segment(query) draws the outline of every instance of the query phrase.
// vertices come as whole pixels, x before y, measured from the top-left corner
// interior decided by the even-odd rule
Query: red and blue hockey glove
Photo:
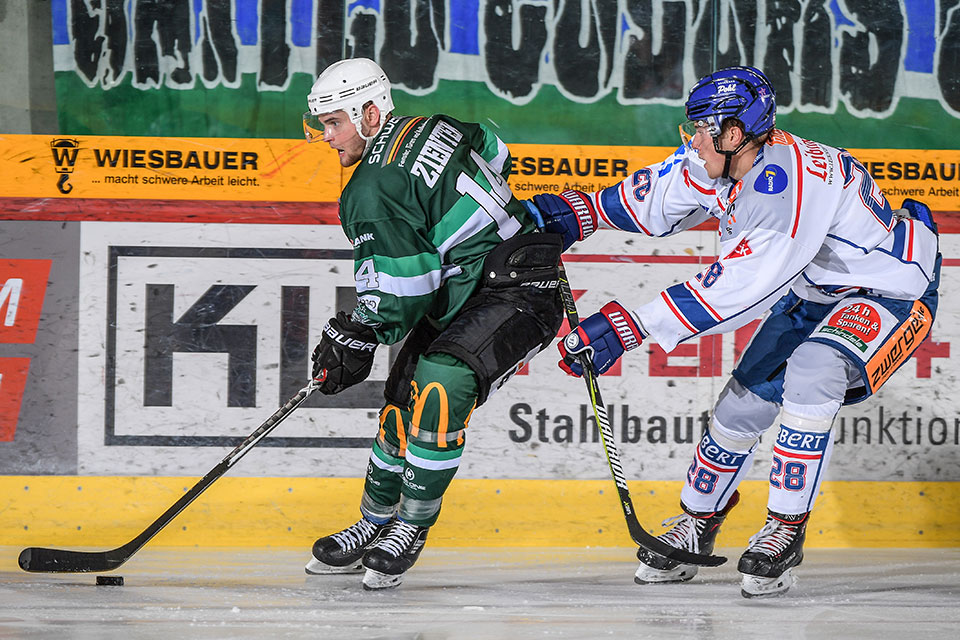
[[[558,344],[562,359],[558,364],[566,373],[579,377],[583,375],[583,368],[579,360],[580,356],[585,355],[591,360],[594,371],[598,374],[603,374],[620,358],[625,351],[639,347],[646,335],[642,332],[636,319],[618,301],[611,301],[602,307],[600,311],[586,318],[575,330],[568,334]]]
[[[353,320],[349,315],[342,311],[324,325],[322,339],[314,350],[312,357],[313,365],[312,372],[313,378],[319,382],[318,389],[324,394],[333,395],[366,379],[371,372],[375,351],[378,344],[375,332],[369,327]]]
[[[573,190],[565,190],[558,195],[550,194],[539,194],[532,198],[533,205],[537,208],[542,216],[544,231],[561,234],[563,239],[563,251],[567,249],[575,242],[580,241],[591,235],[596,231],[598,224],[598,219],[595,207],[584,192]]]

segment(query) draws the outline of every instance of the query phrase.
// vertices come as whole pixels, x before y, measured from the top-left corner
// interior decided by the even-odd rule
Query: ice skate
[[[741,594],[747,598],[770,597],[784,594],[795,582],[791,569],[801,564],[803,557],[803,545],[809,513],[794,515],[786,515],[769,512],[766,523],[758,533],[751,537],[749,546],[739,560],[738,569],[743,575],[741,585]]]
[[[429,527],[422,527],[404,522],[398,519],[394,521],[381,538],[371,546],[363,556],[362,564],[367,569],[363,581],[363,587],[368,590],[376,590],[396,587],[401,583],[405,572],[412,567],[420,555],[426,540]]]
[[[361,561],[363,555],[371,545],[382,536],[389,523],[379,524],[365,518],[337,533],[318,539],[313,546],[311,559],[304,568],[307,575],[317,575],[347,573],[360,573],[363,569]]]
[[[705,513],[691,511],[681,503],[684,513],[665,520],[663,526],[672,528],[657,538],[672,546],[697,553],[711,554],[720,526],[729,512],[739,502],[739,492],[735,492],[722,511]],[[641,547],[636,554],[640,564],[633,579],[639,584],[684,582],[693,578],[698,572],[698,566],[679,563]]]

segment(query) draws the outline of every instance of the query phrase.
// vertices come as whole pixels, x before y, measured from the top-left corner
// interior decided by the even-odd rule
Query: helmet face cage
[[[304,132],[308,141],[314,141],[323,137],[323,125],[320,116],[337,111],[343,110],[359,132],[364,105],[372,101],[384,113],[390,113],[394,108],[391,93],[391,84],[382,69],[373,61],[365,58],[341,60],[327,68],[317,79],[308,96],[308,111],[303,113]]]
[[[700,79],[690,92],[685,107],[688,120],[706,127],[708,132],[715,139],[721,134],[723,122],[729,118],[736,118],[743,126],[747,140],[761,136],[774,128],[776,107],[774,89],[762,72],[752,67],[728,67]],[[687,133],[692,130],[688,126]]]

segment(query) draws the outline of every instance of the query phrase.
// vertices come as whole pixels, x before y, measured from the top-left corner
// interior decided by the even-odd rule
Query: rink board
[[[41,324],[16,339],[36,342],[21,419],[7,459],[25,466],[60,459],[76,467],[53,476],[22,473],[0,478],[0,526],[5,544],[108,547],[123,543],[146,526],[294,392],[308,369],[308,351],[324,321],[352,292],[350,248],[334,225],[192,224],[93,221],[78,223],[34,222],[43,241],[66,232],[79,248],[76,369],[65,368],[70,354],[41,347],[64,339]],[[489,400],[472,418],[465,455],[431,540],[436,545],[551,545],[630,546],[582,381],[561,375],[551,348]],[[837,444],[808,544],[824,546],[960,546],[960,416],[953,393],[960,373],[960,354],[949,346],[958,327],[960,264],[956,233],[943,235],[944,264],[941,308],[930,340],[873,400],[843,410],[837,424]],[[369,387],[333,398],[313,397],[152,542],[159,545],[308,545],[316,536],[354,521],[379,401],[376,385],[386,377],[391,350],[379,350]],[[701,339],[667,355],[653,347],[634,351],[600,381],[642,522],[656,534],[660,520],[676,513],[680,487],[695,441],[716,396],[750,336],[750,327],[732,334]],[[583,313],[614,297],[638,300],[709,265],[716,253],[715,230],[701,230],[659,240],[600,233],[567,255],[568,272]],[[164,395],[145,381],[144,336],[158,327],[157,299],[166,297],[168,324],[181,322],[216,285],[240,291],[219,322],[248,337],[248,371],[254,371],[256,383],[234,397],[226,367],[231,353],[173,350]],[[721,544],[741,545],[759,528],[765,505],[771,439],[765,438],[744,488],[745,499],[725,528]],[[44,314],[71,294],[53,255]],[[49,417],[75,402],[76,432],[64,431]],[[305,330],[284,337],[297,301],[308,300],[297,319]],[[298,335],[297,358],[281,358]],[[44,265],[19,261],[39,278]],[[56,376],[66,377],[62,393],[53,392]]]
[[[309,373],[309,354],[327,317],[353,303],[352,248],[337,224],[335,199],[346,177],[332,156],[295,141],[83,137],[77,140],[8,136],[0,182],[0,237],[4,237],[0,343],[0,543],[94,545],[123,542],[144,527],[301,387]],[[950,344],[960,335],[959,197],[955,185],[891,179],[887,166],[875,176],[895,204],[906,194],[932,199],[942,228],[943,267],[940,310],[930,337],[874,399],[842,410],[835,425],[836,446],[817,514],[811,545],[956,545],[960,507],[960,352]],[[465,452],[432,540],[444,544],[629,544],[583,383],[560,373],[553,345],[474,413]],[[369,381],[334,397],[312,397],[159,537],[157,544],[301,544],[353,520],[385,378],[397,347],[380,347]],[[732,333],[691,340],[667,355],[654,344],[631,352],[600,380],[615,437],[646,527],[676,513],[679,492],[696,440],[726,379],[757,322]],[[718,251],[716,229],[704,228],[660,240],[632,234],[598,233],[564,255],[582,316],[616,297],[631,307],[710,266]],[[613,171],[654,161],[668,151],[662,148],[511,145],[520,162],[510,183],[520,196],[572,187],[591,189],[620,176]],[[745,501],[725,529],[739,545],[760,526],[773,438],[764,438],[745,486]],[[862,155],[873,171],[894,157],[875,149]],[[191,156],[219,164],[217,168],[190,168]],[[589,161],[592,174],[575,178],[576,168]],[[914,153],[900,150],[896,162],[915,162]]]
[[[612,480],[527,480],[457,479],[446,494],[442,516],[430,533],[430,546],[632,546]],[[126,542],[148,526],[197,481],[191,477],[68,477],[0,476],[0,528],[3,545],[113,548]],[[226,476],[218,481],[149,543],[156,546],[194,546],[309,547],[315,539],[356,521],[361,479],[314,478],[247,478]],[[960,514],[955,483],[905,482],[829,482],[825,482],[807,534],[807,547],[960,547]],[[741,486],[742,501],[731,513],[718,538],[718,546],[742,547],[763,524],[768,484],[762,481],[745,481]],[[632,481],[630,487],[639,520],[651,533],[661,534],[660,520],[678,513],[679,482]]]
[[[309,369],[309,354],[326,319],[354,299],[352,252],[338,227],[325,224],[291,229],[274,225],[164,224],[84,222],[80,231],[78,391],[77,475],[204,475],[224,446],[234,446],[304,385]],[[951,295],[960,283],[957,234],[943,239],[942,301],[931,337],[873,399],[843,409],[836,423],[836,445],[829,480],[960,481],[960,416],[954,396],[939,390],[956,388],[960,372],[960,354],[949,348],[959,325],[960,299]],[[627,477],[654,481],[681,480],[716,397],[756,326],[757,321],[732,333],[695,339],[666,354],[656,344],[631,352],[602,377],[601,386]],[[555,347],[549,347],[472,415],[458,478],[603,479],[608,471],[583,382],[559,371]],[[398,346],[379,347],[369,380],[335,397],[312,396],[234,470],[247,476],[357,477],[365,468],[382,398],[382,385]],[[664,239],[623,242],[623,234],[598,234],[565,256],[570,281],[583,316],[613,298],[636,303],[708,266],[715,258],[716,232],[703,229]],[[766,438],[749,479],[766,478],[773,438]],[[206,309],[213,320],[198,317],[199,309]]]

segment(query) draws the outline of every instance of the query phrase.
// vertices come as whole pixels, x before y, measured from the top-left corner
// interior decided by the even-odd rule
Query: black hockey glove
[[[321,340],[314,350],[312,358],[313,364],[312,374],[314,379],[320,381],[318,389],[323,393],[329,395],[336,394],[366,379],[371,371],[375,350],[378,345],[376,335],[371,328],[353,320],[349,315],[341,311],[324,326]]]

